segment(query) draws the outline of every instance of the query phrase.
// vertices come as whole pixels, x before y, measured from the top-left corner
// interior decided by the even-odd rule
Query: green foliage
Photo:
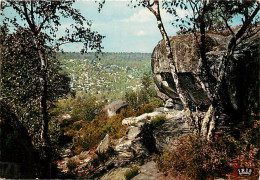
[[[85,53],[89,49],[96,49],[99,53],[102,49],[101,42],[104,37],[96,32],[91,30],[91,23],[87,21],[85,17],[81,15],[81,12],[73,7],[74,1],[35,1],[37,2],[29,1],[21,1],[17,2],[13,1],[2,1],[1,4],[1,11],[4,15],[2,21],[4,25],[11,26],[16,31],[18,28],[23,27],[31,32],[31,35],[24,37],[26,38],[34,36],[35,37],[44,32],[45,37],[45,41],[50,45],[57,50],[59,50],[61,44],[65,42],[67,43],[70,42],[72,43],[79,42],[83,43],[83,48],[81,49],[81,53]],[[70,29],[66,28],[64,30],[61,37],[57,38],[57,33],[61,31],[61,19],[70,19]],[[15,13],[13,13],[14,18],[10,18],[8,9],[12,9]],[[32,44],[34,44],[34,41],[28,41]],[[40,46],[44,44],[39,43]],[[35,17],[37,17],[37,22],[35,18]]]
[[[179,175],[185,175],[189,178],[196,179],[205,179],[217,177],[222,177],[226,174],[232,171],[230,164],[232,160],[240,151],[241,147],[238,141],[233,138],[229,136],[225,136],[217,138],[214,142],[204,140],[200,137],[195,136],[191,135],[187,135],[178,139],[178,142],[176,148],[169,152],[165,152],[158,157],[157,163],[160,170],[165,171],[171,170],[172,174]]]
[[[95,153],[92,158],[91,163],[94,166],[92,167],[96,167],[100,165],[100,163],[102,163],[106,162],[109,158],[115,154],[115,152],[113,148],[111,147],[109,147],[107,151],[103,153]]]
[[[32,136],[35,145],[38,146],[40,124],[40,115],[41,111],[40,106],[40,101],[42,93],[40,89],[40,82],[39,78],[40,74],[39,70],[40,68],[40,61],[37,55],[37,50],[33,44],[31,43],[30,34],[27,30],[20,28],[15,33],[8,34],[8,29],[2,26],[1,29],[1,68],[1,85],[0,89],[2,98],[9,102],[18,118],[24,125]],[[53,101],[66,95],[70,90],[69,83],[70,79],[67,75],[63,73],[55,54],[49,47],[45,47],[46,56],[49,59],[48,64],[47,93],[47,97],[48,105],[51,107]],[[3,33],[4,30],[6,34]]]
[[[80,53],[66,53],[58,55],[61,62],[64,73],[70,74],[71,82],[71,86],[72,90],[79,92],[86,92],[90,95],[93,95],[97,97],[97,99],[106,99],[112,101],[117,100],[123,98],[125,92],[134,89],[139,89],[141,82],[140,82],[142,75],[143,71],[150,71],[150,54],[146,53],[103,53],[100,57],[98,61],[94,53],[90,53],[81,55]]]
[[[126,180],[130,180],[134,177],[139,174],[139,169],[141,169],[137,166],[132,167],[129,171],[128,169],[124,174],[124,175],[126,179]]]
[[[153,106],[155,108],[164,106],[163,105],[163,101],[159,98],[153,95],[150,99],[150,100],[149,104]]]
[[[151,112],[155,108],[162,106],[163,104],[162,100],[160,100],[157,96],[156,92],[154,88],[154,84],[152,84],[152,80],[149,74],[148,73],[144,73],[142,78],[141,80],[142,84],[142,88],[138,91],[134,92],[135,91],[126,92],[125,97],[125,99],[128,105],[128,109],[132,109],[140,112],[136,114],[138,115],[142,114],[146,112]]]
[[[94,97],[89,97],[85,99],[76,98],[74,102],[73,101],[73,106],[71,114],[72,118],[73,121],[77,121],[81,120],[85,121],[89,121],[93,120],[95,116],[101,113],[103,107],[102,103],[98,102],[96,98]]]
[[[145,91],[147,91],[151,88],[152,84],[152,80],[150,76],[150,74],[146,73],[144,73],[142,79],[141,80],[141,84],[142,84]]]
[[[155,117],[154,117],[151,122],[151,124],[150,122],[151,126],[155,127],[154,128],[159,126],[163,124],[166,120],[166,119],[165,115],[159,115]]]
[[[126,92],[125,97],[127,104],[129,109],[136,109],[138,106],[138,102],[137,95],[136,93],[132,91],[133,92]]]

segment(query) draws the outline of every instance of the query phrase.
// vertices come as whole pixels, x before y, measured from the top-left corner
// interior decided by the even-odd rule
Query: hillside
[[[99,56],[99,60],[94,53],[85,54],[83,55],[79,53],[64,53],[58,55],[63,71],[68,74],[71,79],[70,85],[72,90],[76,92],[85,92],[92,95],[96,95],[98,98],[107,99],[110,101],[113,100],[118,99],[124,96],[125,92],[132,90],[137,90],[140,86],[140,79],[145,72],[150,72],[151,69],[150,64],[150,60],[151,54],[147,53],[104,53]]]

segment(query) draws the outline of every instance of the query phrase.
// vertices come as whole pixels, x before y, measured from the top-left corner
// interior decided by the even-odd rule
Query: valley
[[[70,85],[72,91],[79,93],[86,93],[90,95],[94,95],[98,98],[105,100],[105,99],[109,102],[124,97],[125,93],[129,91],[135,91],[141,88],[141,84],[140,80],[144,73],[148,73],[151,71],[150,62],[151,53],[104,53],[99,55],[99,58],[97,58],[95,53],[91,53],[82,55],[79,53],[64,53],[58,55],[62,68],[65,74],[68,74],[71,80]]]

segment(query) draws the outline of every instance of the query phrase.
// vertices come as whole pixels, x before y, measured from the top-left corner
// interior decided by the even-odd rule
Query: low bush
[[[91,163],[92,163],[93,167],[96,167],[100,165],[100,163],[102,163],[106,162],[109,158],[115,154],[115,152],[113,148],[111,147],[109,147],[107,151],[103,153],[97,153],[97,152],[93,155]]]
[[[223,177],[228,173],[232,172],[232,168],[230,164],[232,160],[241,150],[241,146],[238,141],[231,137],[227,136],[220,137],[213,142],[204,140],[200,137],[191,135],[188,135],[183,137],[179,138],[176,146],[171,152],[165,152],[160,155],[157,160],[157,164],[160,170],[165,172],[169,172],[177,176],[185,175],[189,178],[196,179],[207,179],[217,177]]]
[[[159,98],[154,96],[150,98],[150,100],[149,104],[151,105],[155,108],[162,107],[163,105],[163,101]]]
[[[137,166],[135,166],[129,170],[127,170],[124,174],[124,175],[126,179],[126,180],[130,180],[134,177],[139,174],[139,169],[141,169]]]
[[[152,119],[151,124],[154,128],[159,126],[163,124],[166,120],[166,116],[164,115],[160,115],[156,116],[156,117]]]
[[[66,127],[67,131],[66,134],[72,136],[73,136],[73,147],[72,149],[74,154],[79,154],[81,151],[90,149],[97,145],[105,136],[107,134],[114,138],[119,138],[126,134],[126,130],[127,126],[122,125],[122,120],[128,116],[125,115],[132,115],[132,113],[130,112],[126,112],[126,110],[122,110],[120,113],[114,116],[109,118],[106,114],[101,114],[97,116],[90,122],[83,121],[81,124],[79,121],[73,124],[73,125],[67,128]],[[76,127],[73,126],[75,125]]]
[[[126,92],[125,97],[125,99],[128,105],[128,109],[131,109],[136,111],[137,115],[140,115],[144,113],[151,112],[156,108],[161,106],[163,105],[163,101],[159,98],[158,97],[150,74],[148,73],[144,73],[142,78],[141,81],[141,89],[137,91],[134,91]]]
[[[153,112],[154,108],[154,106],[150,104],[146,104],[144,105],[139,108],[138,109],[140,110],[136,111],[135,115],[137,116],[141,115],[145,113],[148,113]]]

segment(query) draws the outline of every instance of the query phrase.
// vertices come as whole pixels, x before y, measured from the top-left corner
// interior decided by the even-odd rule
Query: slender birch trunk
[[[179,95],[180,99],[183,104],[184,108],[184,110],[188,110],[188,101],[182,88],[181,87],[179,78],[177,73],[177,69],[174,63],[173,55],[171,46],[169,38],[166,32],[161,18],[159,6],[159,2],[160,1],[156,0],[154,2],[155,9],[153,9],[149,3],[148,3],[146,7],[155,15],[157,21],[157,25],[160,32],[164,41],[166,49],[168,60],[169,58],[169,64],[172,76],[173,77],[177,92]]]

